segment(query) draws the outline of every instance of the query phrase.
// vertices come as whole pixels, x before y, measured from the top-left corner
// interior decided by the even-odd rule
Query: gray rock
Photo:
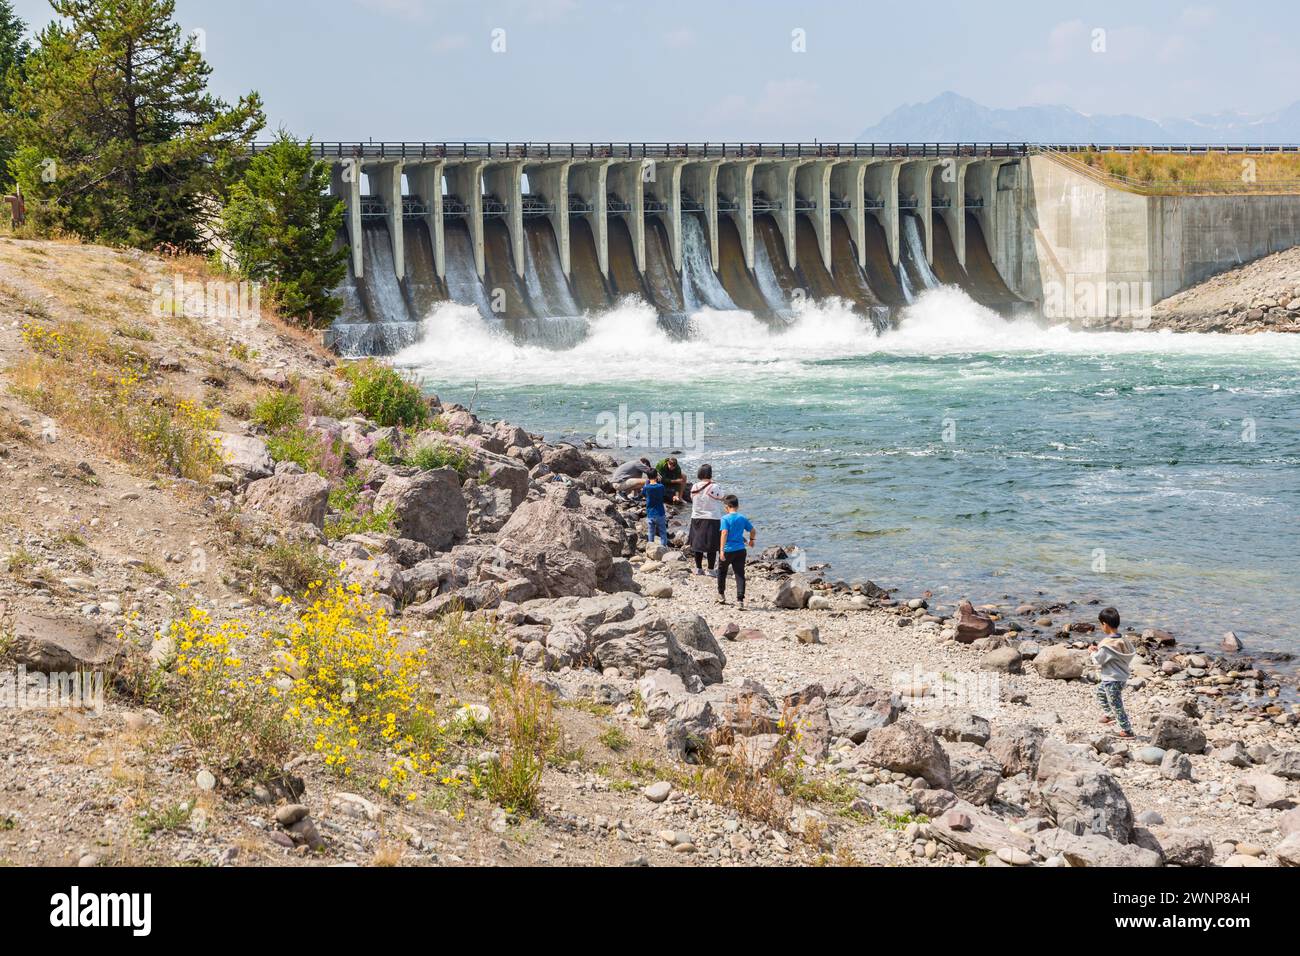
[[[1071,649],[1063,645],[1051,645],[1041,650],[1034,659],[1034,666],[1039,676],[1044,678],[1066,680],[1077,679],[1082,676],[1088,660],[1085,651]]]
[[[1010,777],[1023,773],[1033,775],[1037,769],[1045,734],[1041,728],[1027,724],[995,725],[986,747],[1002,766],[1004,776]]]
[[[976,806],[985,806],[993,799],[1002,780],[1002,768],[1000,762],[980,746],[970,743],[953,743],[946,748],[951,768],[951,788],[960,799]]]
[[[1072,867],[1158,867],[1162,865],[1161,853],[1137,846],[1123,844],[1099,834],[1077,834],[1061,829],[1050,829],[1037,834],[1034,841],[1038,853],[1045,858],[1061,854]]]
[[[392,507],[395,528],[399,536],[425,544],[433,551],[443,551],[465,538],[467,532],[468,508],[460,490],[460,481],[457,472],[449,467],[420,472],[410,477],[395,476],[386,480],[375,497],[373,507],[377,511]]]
[[[72,620],[19,611],[15,614],[12,636],[12,654],[15,663],[30,671],[46,674],[73,674],[79,671],[116,670],[127,661],[128,646],[107,629],[83,620]]]
[[[1173,713],[1166,713],[1157,717],[1151,733],[1151,745],[1167,750],[1178,750],[1185,754],[1201,754],[1206,748],[1206,737],[1202,730],[1190,719],[1184,715]]]
[[[980,860],[1004,847],[1010,847],[1026,852],[1033,848],[1034,841],[1026,834],[1013,830],[997,817],[959,799],[951,807],[930,823],[931,831],[936,839],[972,859]]]
[[[990,737],[990,724],[987,719],[966,711],[949,711],[924,722],[924,726],[943,740],[954,742],[972,743],[981,746],[987,743]]]
[[[794,575],[781,582],[774,598],[775,605],[780,608],[798,610],[806,608],[814,592],[807,577],[800,575]]]
[[[251,481],[271,476],[275,469],[275,464],[264,441],[256,437],[226,432],[213,431],[208,434],[214,441],[226,471],[235,477],[247,481]]]
[[[1289,780],[1300,780],[1300,750],[1290,750],[1276,753],[1268,761],[1265,768],[1267,772],[1279,777]]]
[[[328,479],[314,473],[280,474],[254,481],[245,489],[243,501],[245,507],[281,521],[309,524],[317,528],[323,528],[330,486]]]
[[[1209,836],[1197,830],[1156,826],[1152,831],[1159,842],[1167,863],[1188,867],[1203,867],[1211,865],[1214,854],[1213,843]]]
[[[1190,781],[1193,777],[1191,760],[1184,754],[1173,750],[1165,752],[1160,764],[1160,776],[1165,779],[1172,780],[1183,780]]]
[[[980,664],[980,669],[1006,673],[1021,673],[1023,669],[1022,656],[1020,651],[1012,647],[1000,647],[986,654]]]
[[[666,781],[658,781],[644,788],[643,793],[646,798],[651,802],[656,804],[665,802],[672,791],[672,784]]]
[[[951,771],[947,755],[935,736],[919,724],[907,718],[903,718],[890,725],[870,731],[857,751],[865,762],[894,771],[921,777],[938,789],[952,790]]]

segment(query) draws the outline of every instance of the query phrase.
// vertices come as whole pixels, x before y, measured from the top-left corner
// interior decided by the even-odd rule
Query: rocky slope
[[[1149,328],[1193,332],[1222,332],[1248,334],[1265,331],[1280,332],[1300,332],[1300,248],[1292,248],[1256,260],[1215,276],[1158,303],[1153,308]]]
[[[1085,646],[1095,607],[1053,604],[936,608],[871,584],[794,571],[780,548],[753,557],[749,608],[716,605],[712,579],[694,575],[683,551],[642,545],[637,505],[616,496],[605,481],[614,460],[598,449],[551,444],[511,423],[481,421],[468,408],[431,398],[420,426],[382,426],[356,413],[333,360],[268,317],[253,326],[212,315],[197,323],[150,314],[150,291],[177,263],[91,247],[0,241],[0,362],[13,390],[2,401],[7,573],[0,577],[5,623],[0,694],[34,694],[46,673],[82,667],[122,674],[101,708],[0,707],[0,860],[11,863],[294,865],[321,864],[646,864],[1141,865],[1295,865],[1300,862],[1300,748],[1296,712],[1267,666],[1240,653],[1186,654],[1162,631],[1146,634],[1127,698],[1140,739],[1121,741],[1097,722]],[[188,719],[184,647],[171,621],[255,622],[234,665],[293,699],[322,679],[303,651],[286,659],[283,641],[323,600],[297,586],[316,575],[339,577],[363,597],[367,624],[390,617],[400,626],[401,655],[419,655],[410,687],[437,712],[441,768],[393,794],[382,769],[414,763],[386,744],[358,747],[355,774],[343,774],[308,733],[294,739],[267,776],[219,759]],[[213,408],[220,461],[211,475],[186,479],[113,452],[97,433],[36,411],[26,363],[60,327],[67,332],[108,300],[98,318],[147,356],[137,380],[160,403],[184,395]],[[483,783],[520,764],[527,723],[550,724],[530,811]],[[302,398],[284,421],[260,412],[290,395]],[[309,460],[294,451],[305,441],[329,452]]]

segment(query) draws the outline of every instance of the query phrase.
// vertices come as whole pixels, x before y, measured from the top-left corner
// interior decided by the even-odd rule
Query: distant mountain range
[[[1300,144],[1300,102],[1269,114],[1223,113],[1155,120],[1127,114],[1091,115],[1060,105],[1043,105],[1004,109],[990,108],[952,92],[946,92],[927,102],[898,108],[856,137],[859,142],[1013,142],[1151,144]]]

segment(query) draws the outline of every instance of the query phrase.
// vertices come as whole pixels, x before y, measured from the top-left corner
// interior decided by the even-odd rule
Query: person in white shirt
[[[694,555],[697,576],[705,574],[703,567],[706,558],[710,575],[714,574],[721,538],[721,520],[726,512],[723,490],[714,482],[711,464],[704,464],[699,467],[696,480],[691,489],[691,518],[689,534],[689,545]]]

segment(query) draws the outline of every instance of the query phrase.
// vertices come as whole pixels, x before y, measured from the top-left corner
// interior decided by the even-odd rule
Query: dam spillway
[[[338,241],[349,249],[347,276],[339,291],[344,310],[326,337],[343,354],[390,354],[420,337],[420,322],[443,302],[472,307],[489,323],[518,339],[560,348],[583,336],[584,320],[632,296],[654,309],[665,329],[685,336],[701,311],[741,311],[774,325],[789,321],[805,303],[837,299],[881,328],[930,289],[956,285],[977,303],[1004,314],[1028,310],[1086,325],[1096,316],[1125,315],[1137,329],[1152,303],[1212,274],[1300,242],[1300,195],[1143,195],[1100,181],[1056,148],[1017,144],[672,144],[320,143],[312,149],[332,167],[331,193],[343,201],[345,223]]]

